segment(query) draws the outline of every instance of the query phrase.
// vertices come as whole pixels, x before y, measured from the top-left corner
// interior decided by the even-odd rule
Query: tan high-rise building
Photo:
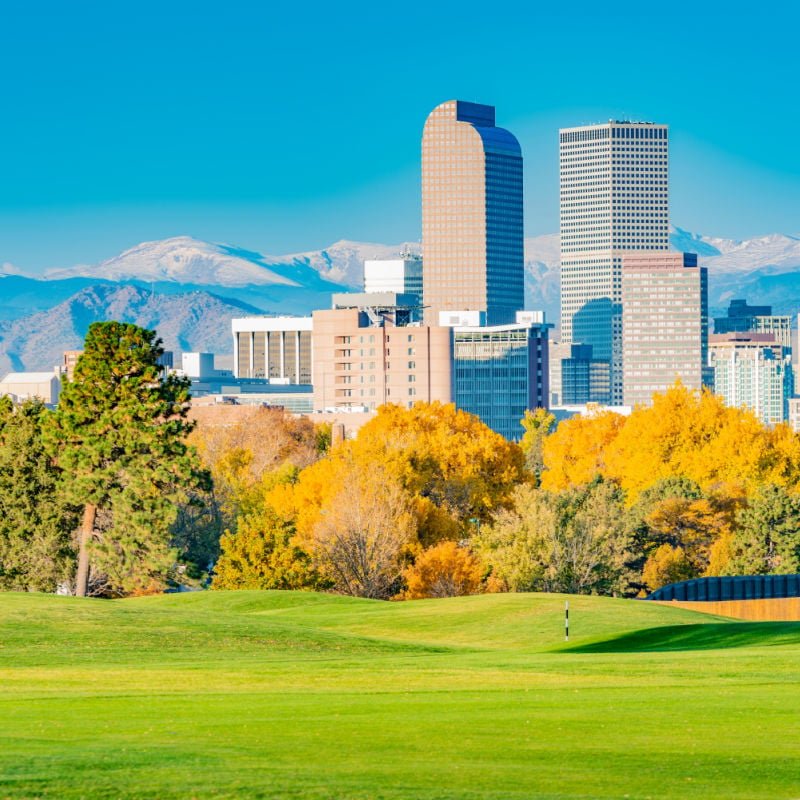
[[[623,255],[621,292],[622,302],[622,328],[624,383],[624,404],[629,405],[651,405],[653,393],[663,392],[679,379],[687,388],[700,389],[702,385],[708,345],[707,272],[705,267],[699,267],[696,254],[655,251],[651,253],[631,253]]]
[[[352,307],[313,311],[313,371],[314,405],[315,410],[364,408],[371,411],[386,402],[410,407],[417,402],[451,402],[452,347],[450,328],[414,324],[398,324],[396,310]]]
[[[438,105],[426,119],[422,140],[423,298],[426,322],[437,324],[440,311],[484,311],[489,325],[513,323],[516,312],[524,307],[523,182],[521,149],[515,137],[505,129],[495,127],[495,107],[455,100]]]

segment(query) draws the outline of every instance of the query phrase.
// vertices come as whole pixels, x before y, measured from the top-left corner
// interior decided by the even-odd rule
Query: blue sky
[[[526,235],[557,231],[557,127],[622,117],[667,122],[671,127],[671,207],[673,223],[707,234],[740,238],[777,231],[800,234],[800,69],[798,4],[761,2],[740,10],[732,3],[650,3],[647,11],[629,3],[445,2],[178,2],[47,2],[7,0],[0,29],[1,110],[0,125],[0,261],[33,270],[100,260],[140,241],[186,234],[275,253],[322,247],[340,238],[394,242],[419,238],[419,146],[425,116],[438,102],[455,97],[496,105],[498,122],[518,135],[525,155]]]

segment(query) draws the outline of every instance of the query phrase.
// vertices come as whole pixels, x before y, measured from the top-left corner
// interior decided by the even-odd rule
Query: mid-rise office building
[[[562,129],[560,133],[561,342],[592,345],[594,358],[608,361],[610,365],[612,402],[620,405],[623,396],[622,339],[622,262],[624,254],[637,251],[664,251],[669,249],[668,166],[668,130],[666,126],[648,123],[610,121],[604,124]]]
[[[714,318],[714,334],[745,332],[773,334],[776,342],[788,348],[792,348],[791,327],[791,315],[773,315],[771,305],[753,306],[748,305],[746,300],[734,299],[730,301],[726,317]]]
[[[567,356],[562,356],[560,368],[561,394],[557,405],[583,405],[592,403],[607,405],[611,403],[611,386],[610,365],[608,361],[593,358],[592,346],[571,344]]]
[[[763,423],[773,425],[789,419],[789,400],[792,395],[794,383],[790,350],[776,341],[774,335],[762,333],[729,333],[710,336],[709,349],[710,363],[714,370],[714,389],[716,394],[721,395],[728,406],[750,408]]]
[[[364,260],[364,293],[371,293],[392,292],[405,295],[413,295],[418,298],[417,302],[421,305],[423,290],[423,265],[421,256],[410,253],[403,253],[396,259],[380,259]]]
[[[623,257],[622,278],[624,404],[630,406],[651,404],[654,392],[662,393],[678,380],[690,389],[700,389],[703,384],[703,368],[707,361],[708,331],[707,268],[698,266],[697,255],[688,253],[654,252],[627,254]]]
[[[535,317],[525,316],[527,312],[520,312],[517,323],[493,326],[457,326],[453,328],[453,399],[457,407],[476,415],[490,428],[511,440],[519,440],[524,432],[521,423],[525,410],[548,406],[548,328],[542,315]]]
[[[312,373],[311,317],[264,317],[233,318],[232,323],[234,354],[234,374],[236,378],[247,378],[294,384],[311,384]]]
[[[495,107],[456,100],[438,105],[426,119],[422,140],[422,179],[423,293],[427,322],[435,325],[440,311],[455,310],[484,311],[490,325],[514,322],[515,314],[524,304],[523,202],[523,170],[521,149],[515,137],[506,130],[495,126]]]
[[[63,352],[62,369],[62,373],[66,376],[67,380],[72,381],[74,377],[74,370],[81,355],[83,354],[83,350],[69,350]]]
[[[383,313],[391,312],[392,318],[398,326],[420,321],[421,315],[420,300],[418,294],[406,293],[385,290],[379,291],[356,293],[350,292],[336,293],[332,294],[332,309],[360,309],[377,318]]]
[[[367,306],[313,311],[313,340],[314,362],[313,383],[314,409],[361,409],[373,411],[382,404],[393,403],[411,407],[417,402],[451,402],[451,346],[450,329],[416,323],[407,323],[407,310]]]
[[[788,401],[788,424],[795,433],[800,433],[800,397],[791,397]]]

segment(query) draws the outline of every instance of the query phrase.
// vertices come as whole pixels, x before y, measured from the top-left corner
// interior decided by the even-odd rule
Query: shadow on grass
[[[559,652],[586,653],[618,653],[703,650],[800,644],[800,622],[743,622],[739,623],[712,623],[666,626],[644,629],[620,635],[611,639],[570,647],[561,648]]]

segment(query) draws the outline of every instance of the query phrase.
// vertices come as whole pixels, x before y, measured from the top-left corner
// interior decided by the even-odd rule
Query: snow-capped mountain
[[[272,284],[299,286],[301,281],[286,273],[285,269],[279,272],[271,268],[262,255],[224,245],[209,243],[186,236],[181,236],[159,241],[144,242],[96,265],[80,265],[66,269],[49,270],[45,277],[49,280],[58,280],[73,277],[88,277],[114,281],[136,280],[146,282],[164,281],[205,285],[239,286]]]
[[[50,368],[53,355],[80,340],[90,320],[123,317],[158,326],[159,331],[175,348],[228,349],[230,317],[242,313],[308,314],[312,309],[329,307],[331,292],[362,287],[364,259],[395,257],[402,251],[419,252],[418,243],[388,244],[339,241],[321,250],[277,256],[267,255],[226,244],[215,244],[184,236],[144,243],[98,264],[49,271],[43,280],[25,276],[8,262],[0,266],[0,352],[6,365],[29,369]],[[701,235],[673,227],[670,237],[673,250],[696,252],[709,271],[709,305],[712,316],[721,314],[731,298],[742,297],[755,304],[771,304],[775,313],[796,313],[800,308],[800,235],[773,234],[741,241]],[[559,314],[559,235],[549,234],[525,239],[526,307],[545,309],[549,320],[557,322]],[[120,294],[112,290],[134,286],[138,291]],[[213,294],[214,300],[199,296],[197,292]],[[203,322],[203,315],[214,321],[210,327]],[[188,311],[201,305],[202,315]],[[57,320],[45,312],[52,308]]]
[[[753,304],[772,304],[774,313],[796,313],[800,308],[800,235],[772,234],[745,240],[736,240],[700,235],[673,226],[669,235],[672,250],[697,253],[701,264],[709,269],[709,306],[712,314],[719,314],[733,297],[743,297]],[[558,320],[559,264],[558,239],[556,233],[525,239],[526,303],[530,307],[544,308],[552,321]]]
[[[350,286],[363,286],[364,260],[374,259],[395,258],[402,252],[419,253],[421,249],[419,242],[412,242],[395,245],[388,245],[376,243],[367,243],[342,240],[322,250],[307,252],[281,257],[280,262],[304,263],[316,270],[326,280]]]
[[[404,248],[418,253],[419,244],[393,245],[340,241],[325,249],[281,256],[268,255],[226,244],[212,243],[185,236],[180,236],[158,241],[144,242],[96,265],[79,265],[71,268],[49,270],[44,277],[48,280],[82,277],[114,281],[169,282],[184,284],[232,287],[275,285],[299,287],[322,280],[347,286],[360,286],[363,281],[363,263],[365,259],[394,257]]]

